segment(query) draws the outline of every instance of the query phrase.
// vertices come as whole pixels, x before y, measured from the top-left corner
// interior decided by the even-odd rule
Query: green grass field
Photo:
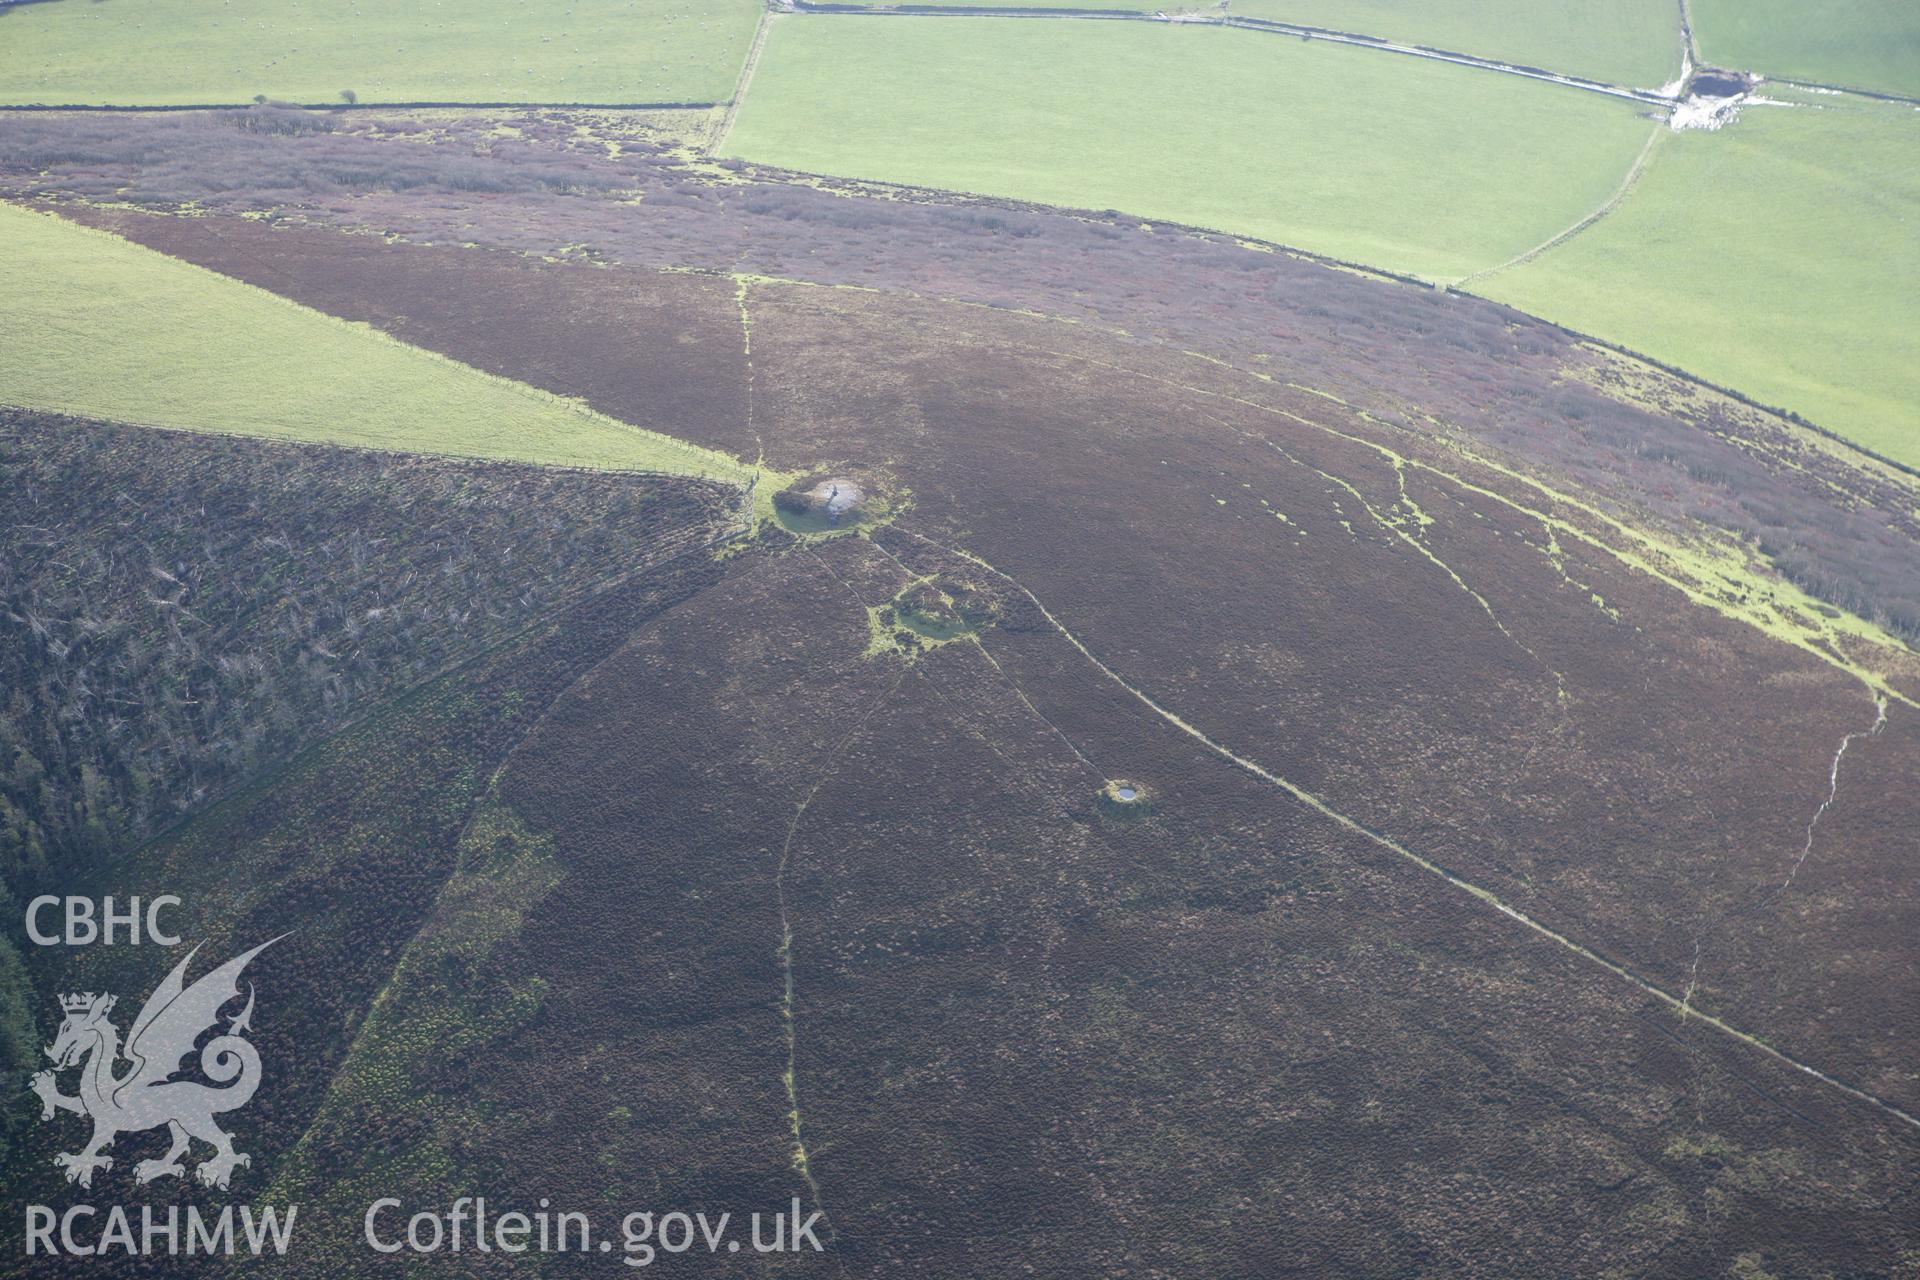
[[[1578,0],[1424,0],[1411,4],[1398,0],[1236,0],[1229,13],[1371,36],[1529,65],[1617,84],[1654,88],[1678,76],[1681,48],[1677,6],[1669,0],[1611,0],[1604,21],[1596,21],[1592,5]],[[1035,0],[1046,7],[1178,12],[1187,9],[1211,14],[1218,11],[1199,2],[1188,6],[1154,4],[1149,0]],[[912,0],[919,4],[947,5],[1016,4],[1019,0]]]
[[[549,464],[664,471],[741,480],[749,469],[730,457],[613,420],[551,395],[398,342],[366,326],[338,320],[245,284],[57,217],[0,202],[0,403],[141,424],[408,451],[507,459]]]
[[[166,105],[246,102],[257,94],[302,103],[336,102],[344,89],[365,102],[713,102],[731,97],[761,8],[757,0],[570,0],[567,5],[538,6],[503,0],[430,3],[420,0],[249,0],[237,5],[204,0],[56,0],[0,9],[0,104]]]
[[[1808,418],[1900,461],[1920,465],[1920,141],[1920,114],[1908,107],[1859,99],[1793,94],[1776,88],[1770,92],[1815,107],[1749,107],[1735,124],[1715,133],[1678,133],[1663,139],[1637,189],[1616,212],[1537,260],[1477,282],[1475,291],[1639,350]]]
[[[732,155],[812,171],[980,192],[1077,207],[1106,208],[1257,236],[1322,253],[1437,279],[1452,279],[1505,260],[1543,241],[1610,197],[1653,127],[1633,103],[1517,77],[1333,45],[1216,28],[992,18],[782,18],[777,19],[725,151]]]
[[[1236,0],[1232,13],[1371,35],[1534,66],[1629,86],[1656,87],[1679,75],[1681,44],[1677,7],[1671,0],[1611,0],[1598,20],[1590,0],[1423,0],[1410,4],[1400,0]]]
[[[1793,78],[1893,94],[1920,96],[1920,5],[1910,0],[1692,0],[1696,44],[1708,64],[1757,71],[1774,77]]]

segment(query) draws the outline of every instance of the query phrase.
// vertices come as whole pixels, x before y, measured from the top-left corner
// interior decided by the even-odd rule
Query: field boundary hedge
[[[1522,77],[1668,107],[1673,100],[1650,90],[1605,82],[1565,72],[1417,43],[1360,33],[1264,18],[1239,16],[1170,18],[1143,10],[1085,9],[1037,6],[942,5],[906,4],[884,6],[846,3],[841,0],[789,0],[795,13],[829,15],[1059,19],[1147,22],[1172,26],[1209,26],[1327,41]]]

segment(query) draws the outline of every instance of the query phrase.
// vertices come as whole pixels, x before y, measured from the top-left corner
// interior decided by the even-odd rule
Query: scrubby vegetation
[[[720,486],[522,470],[156,433],[12,411],[0,416],[0,482],[9,521],[0,530],[0,680],[10,692],[0,726],[6,783],[0,795],[0,858],[38,885],[48,869],[117,851],[368,703],[528,625],[599,581],[718,537],[730,527],[732,494]]]
[[[135,203],[170,205],[191,202],[213,208],[254,208],[290,193],[334,193],[370,187],[393,192],[424,188],[475,193],[527,193],[541,191],[605,191],[626,185],[620,173],[585,156],[532,147],[511,137],[490,138],[485,145],[433,147],[433,130],[420,124],[370,147],[368,134],[352,128],[350,118],[270,102],[243,108],[145,117],[138,128],[129,130],[126,117],[88,113],[11,115],[0,133],[0,165],[13,174],[37,177],[51,170],[67,173],[70,179],[41,188],[30,180],[24,194],[45,190],[105,201],[121,196]],[[284,143],[299,138],[297,151]]]
[[[588,1208],[825,1209],[833,1241],[794,1275],[1330,1275],[1897,1274],[1911,1237],[1914,993],[1884,978],[1904,961],[1920,659],[1864,619],[1911,627],[1920,590],[1920,488],[1840,442],[1497,305],[1158,224],[715,165],[587,114],[300,113],[267,105],[209,120],[36,118],[6,130],[0,182],[165,255],[485,372],[764,466],[766,504],[797,476],[884,475],[895,506],[847,536],[802,539],[769,522],[716,555],[653,559],[735,527],[737,489],[709,482],[569,473],[15,418],[30,514],[0,544],[41,624],[0,629],[41,720],[130,691],[165,730],[75,736],[94,755],[162,771],[174,742],[211,742],[147,807],[159,837],[70,862],[78,891],[176,890],[210,955],[299,927],[261,961],[259,1044],[274,1073],[247,1115],[248,1198],[302,1204],[297,1277],[362,1271],[367,1194]],[[152,954],[35,955],[37,1004],[0,998],[0,1033],[30,1049],[56,989],[150,990]],[[55,1203],[54,1128],[32,1125],[0,1188],[7,1202]]]
[[[779,20],[725,149],[731,154],[810,171],[1100,208],[1237,232],[1485,293],[1784,407],[1911,466],[1920,462],[1910,422],[1920,361],[1913,310],[1912,160],[1920,133],[1908,104],[1772,86],[1728,128],[1663,137],[1665,110],[1488,72],[1324,43],[1301,44],[1213,26],[925,17],[881,21]],[[1914,94],[1891,64],[1910,19],[1876,6],[1797,6],[1708,7],[1698,18],[1703,56],[1764,73],[1820,64],[1815,80]],[[1020,85],[1020,91],[982,95],[981,84]],[[1670,64],[1679,50],[1677,29],[1668,25]],[[1192,96],[1196,83],[1213,84],[1218,96]],[[1233,102],[1232,118],[1216,118],[1216,102]]]
[[[1254,375],[1331,388],[1389,422],[1439,421],[1493,447],[1542,459],[1592,491],[1624,494],[1682,527],[1698,520],[1741,539],[1817,597],[1912,636],[1920,566],[1883,532],[1920,530],[1908,481],[1776,418],[1631,361],[1596,378],[1596,354],[1557,330],[1495,305],[1380,284],[1293,258],[1188,235],[1170,236],[1013,205],[913,202],[692,172],[661,147],[634,142],[615,161],[578,138],[579,123],[541,115],[492,155],[407,141],[412,132],[253,137],[223,132],[270,185],[299,183],[315,162],[378,173],[379,156],[412,173],[413,157],[465,156],[494,188],[520,192],[513,202],[465,197],[433,166],[381,211],[429,240],[465,233],[548,257],[566,243],[590,243],[601,259],[781,271],[792,254],[829,283],[927,290],[993,306],[1009,305],[1008,280],[1021,279],[1034,307],[1218,353]],[[741,457],[761,446],[748,407],[735,285],[726,277],[557,268],[509,255],[412,246],[227,220],[119,218],[112,224],[127,235],[443,351],[499,374],[579,396],[616,418],[664,416],[693,439]],[[181,195],[177,176],[197,201],[295,209],[356,224],[368,195],[335,211],[323,191],[223,192],[189,171],[139,166],[152,127],[171,139],[172,121],[113,126],[72,119],[15,128],[42,155],[70,146],[95,158],[34,175],[37,190],[104,184],[160,205]],[[537,312],[553,341],[531,346],[488,308],[508,295]],[[575,173],[574,195],[513,185],[519,173]],[[644,193],[645,218],[593,194],[626,183]],[[631,360],[636,343],[672,359]],[[1833,484],[1855,496],[1844,504],[1829,501]]]
[[[0,714],[0,946],[19,942],[20,906],[35,893],[67,890],[137,844],[400,690],[523,630],[605,582],[719,538],[735,527],[731,490],[697,482],[538,471],[174,434],[7,411],[0,418]]]
[[[557,697],[654,619],[714,583],[720,572],[707,556],[693,555],[634,565],[536,626],[394,700],[390,698],[217,804],[206,806],[153,842],[99,861],[62,866],[64,891],[83,892],[163,884],[186,900],[178,922],[192,940],[229,953],[291,930],[296,935],[267,954],[251,974],[274,1011],[254,1028],[263,1060],[272,1064],[272,1085],[249,1107],[247,1134],[263,1181],[312,1124],[376,994],[457,870],[484,877],[512,829],[489,801],[489,786],[511,751],[534,731]],[[151,948],[44,949],[34,956],[40,993],[91,988],[131,992],[152,988]],[[59,1176],[47,1158],[60,1140],[51,1125],[26,1128],[28,1095],[21,1094],[3,1114],[29,1154],[8,1166],[7,1194],[43,1198],[58,1193]],[[356,1152],[373,1156],[416,1140],[420,1131],[396,1127],[378,1135],[355,1134]],[[472,476],[451,492],[484,508],[490,484]],[[472,883],[456,879],[451,889],[455,902]],[[52,1034],[41,1005],[41,1043]]]

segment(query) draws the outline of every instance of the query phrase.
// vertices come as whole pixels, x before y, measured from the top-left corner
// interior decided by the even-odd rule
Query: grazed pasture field
[[[1716,65],[1756,71],[1777,78],[1791,78],[1907,96],[1920,95],[1920,10],[1900,0],[1691,0],[1696,42],[1703,58]]]
[[[230,223],[203,240],[181,219],[95,217],[136,241],[264,288],[275,288],[330,316],[374,327],[410,345],[434,351],[503,379],[519,381],[501,370],[514,368],[530,385],[588,405],[610,418],[643,417],[674,426],[709,450],[753,458],[761,447],[749,409],[743,335],[734,281],[707,275],[647,273],[642,288],[625,271],[572,269],[534,257],[419,245],[417,253],[390,253],[376,239],[286,228],[235,238]],[[636,352],[667,351],[673,359],[636,358]],[[503,322],[502,316],[538,316],[534,322]],[[446,321],[466,317],[456,333]]]
[[[0,339],[9,353],[0,375],[0,404],[171,427],[579,466],[655,470],[740,480],[748,469],[733,458],[604,417],[552,395],[495,377],[111,236],[43,213],[0,204],[0,228],[9,249],[0,266]]]
[[[1391,0],[1241,0],[1229,7],[1232,14],[1377,37],[1532,66],[1616,84],[1653,88],[1675,77],[1680,67],[1678,12],[1667,0],[1623,0],[1608,5],[1605,22],[1594,22],[1591,8],[1574,0],[1425,0],[1418,4],[1395,3]],[[1165,7],[1136,0],[1048,0],[1043,7],[1180,13],[1186,6]],[[980,6],[984,0],[920,0],[935,5]],[[1191,11],[1216,15],[1218,10],[1195,4]]]
[[[1920,121],[1906,105],[1772,86],[1728,128],[1664,138],[1663,110],[1479,70],[1213,27],[1000,19],[798,18],[779,19],[725,150],[732,155],[806,170],[1120,211],[1236,232],[1486,293],[1787,409],[1906,464],[1920,458],[1910,407],[1920,393],[1911,215],[1920,163]],[[1899,31],[1859,18],[1834,29],[1875,33],[1876,48],[1908,48]]]
[[[980,18],[834,19],[779,17],[725,149],[728,155],[805,170],[977,192],[1162,218],[1256,236],[1398,271],[1446,280],[1495,264],[1544,240],[1608,198],[1652,128],[1631,102],[1441,63],[1215,28]]]
[[[0,8],[0,104],[153,105],[245,103],[256,96],[312,104],[338,102],[346,90],[366,102],[552,102],[645,103],[722,101],[732,94],[760,8],[751,0],[570,0],[564,10],[503,0],[475,0],[457,5],[391,0],[361,5],[345,0],[255,0],[236,7],[191,0],[151,0],[146,3],[31,3]]]
[[[1631,198],[1591,228],[1529,263],[1474,283],[1474,290],[1585,331],[1601,334],[1810,418],[1909,465],[1920,465],[1915,409],[1920,398],[1920,253],[1913,210],[1920,205],[1920,115],[1901,105],[1767,88],[1792,107],[1750,106],[1735,125],[1713,133],[1685,132],[1664,138]]]

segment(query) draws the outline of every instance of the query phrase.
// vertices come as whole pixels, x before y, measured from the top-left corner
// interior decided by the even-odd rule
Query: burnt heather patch
[[[196,928],[211,928],[219,904],[248,900],[235,883],[213,890],[239,866],[258,869],[269,845],[289,860],[263,876],[294,875],[311,910],[320,868],[340,867],[342,905],[398,865],[405,867],[369,922],[342,926],[358,942],[363,928],[403,930],[410,902],[434,882],[438,815],[451,821],[469,790],[517,718],[540,710],[534,679],[489,711],[440,677],[653,565],[668,565],[735,528],[735,492],[702,482],[540,470],[203,436],[0,410],[0,674],[0,900],[12,903],[0,949],[24,947],[21,906],[33,895],[125,886],[151,895],[157,866],[172,889],[202,888]],[[366,992],[349,979],[315,1004],[324,1044]],[[318,746],[292,774],[247,793],[309,743],[369,716],[353,738]],[[153,853],[128,851],[231,794],[224,818],[190,822]],[[13,1066],[27,1063],[43,1010],[20,1005],[23,1042],[5,1045]],[[361,981],[377,981],[381,947],[370,942],[345,968],[373,963]],[[0,1116],[11,1135],[26,1117],[19,1097]],[[391,846],[417,817],[416,848]],[[405,711],[389,701],[425,684]]]
[[[356,1131],[350,1154],[302,1140],[318,1117],[371,1004],[437,900],[475,818],[488,816],[490,781],[561,693],[620,648],[637,629],[710,587],[722,574],[704,556],[683,558],[602,590],[530,633],[404,696],[160,839],[75,874],[71,890],[121,893],[163,882],[190,904],[179,918],[188,936],[227,953],[292,929],[298,933],[260,959],[256,981],[274,993],[275,1015],[257,1025],[255,1039],[275,1074],[248,1111],[247,1140],[258,1153],[248,1184],[261,1189],[281,1179],[345,1177],[346,1161],[391,1159],[434,1139],[431,1116],[390,1112],[379,1128]],[[37,990],[135,989],[153,979],[137,949],[90,948],[45,960]],[[422,1087],[433,1087],[501,1030],[497,1023],[430,1025]],[[47,1202],[60,1180],[49,1159],[59,1135],[42,1125],[23,1140],[24,1159],[5,1187],[11,1203]],[[517,1006],[510,996],[538,994],[525,972],[497,985],[491,969],[453,957],[439,976],[443,983],[509,1015]],[[358,1218],[330,1220],[317,1202],[311,1217],[317,1235],[358,1228]],[[149,1134],[152,1149],[127,1150],[122,1158],[157,1154],[164,1134]],[[512,911],[531,904],[531,896],[501,903]]]
[[[95,857],[153,830],[371,703],[535,622],[606,578],[721,536],[731,519],[732,491],[708,483],[523,468],[180,434],[11,411],[0,414],[0,484],[9,518],[0,555],[0,663],[20,705],[0,720],[0,738],[27,782],[6,788],[10,816],[0,847],[11,859]]]

